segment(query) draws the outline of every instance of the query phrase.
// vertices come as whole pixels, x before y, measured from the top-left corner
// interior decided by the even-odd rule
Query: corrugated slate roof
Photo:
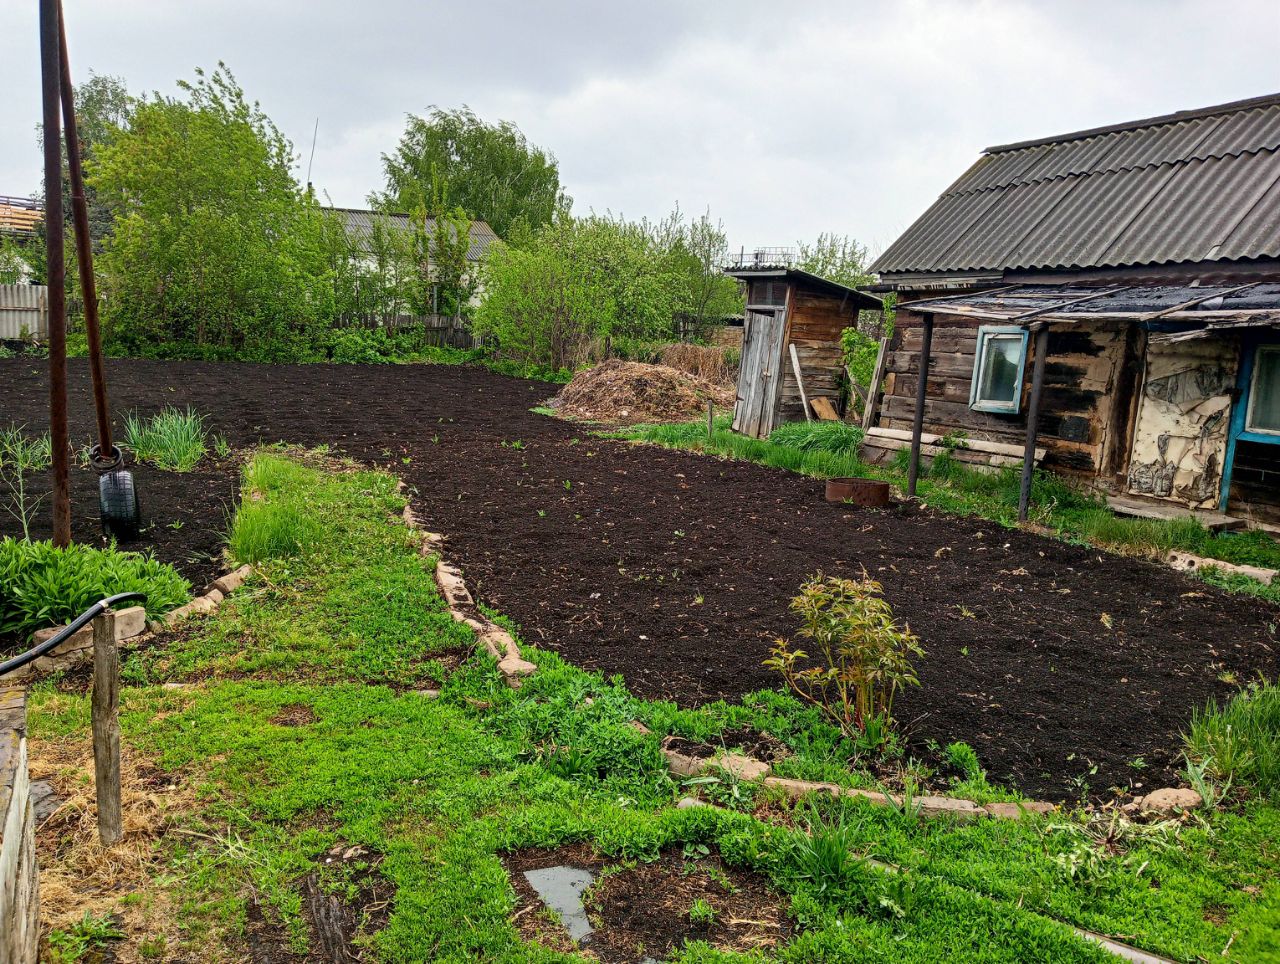
[[[410,217],[406,214],[393,213],[389,214],[362,209],[328,208],[334,213],[342,217],[347,234],[367,251],[372,237],[375,223],[381,222],[398,231],[410,231],[412,226]],[[470,244],[467,257],[471,261],[482,261],[491,244],[500,239],[485,221],[472,221],[470,229]],[[435,232],[435,219],[428,217],[427,222],[428,231]]]
[[[1089,268],[1280,257],[1280,94],[1033,142],[990,148],[871,267],[880,274],[1014,269]]]

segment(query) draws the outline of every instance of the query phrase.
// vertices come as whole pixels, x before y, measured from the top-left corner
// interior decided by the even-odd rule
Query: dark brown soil
[[[722,750],[737,751],[765,762],[776,762],[790,754],[784,743],[771,735],[757,731],[745,726],[724,730],[712,743],[699,742],[675,736],[666,744],[668,748],[682,754],[701,759],[709,758]]]
[[[477,598],[515,618],[528,641],[607,674],[621,673],[636,694],[692,705],[778,685],[761,664],[773,639],[795,630],[786,602],[815,570],[856,576],[865,567],[928,650],[918,669],[922,685],[902,695],[895,709],[914,743],[968,741],[993,778],[1059,800],[1080,791],[1074,778],[1084,778],[1095,793],[1141,780],[1148,788],[1177,779],[1179,738],[1193,708],[1233,690],[1220,676],[1278,675],[1277,607],[1212,589],[1164,567],[1068,545],[980,520],[826,504],[819,482],[768,468],[592,438],[584,428],[527,412],[551,393],[550,387],[472,369],[429,366],[280,366],[122,361],[108,363],[115,412],[192,405],[236,447],[280,440],[334,448],[397,473],[414,488],[413,505],[427,527],[443,531]],[[231,467],[182,475],[140,471],[138,485],[156,523],[145,544],[198,578],[202,560],[215,557],[236,486]],[[0,360],[0,420],[39,425],[47,418],[44,368],[32,359]],[[93,429],[86,367],[72,361],[73,440],[85,443]],[[76,471],[77,536],[96,538],[96,499],[92,473]],[[191,520],[175,531],[163,526],[180,512]]]
[[[356,964],[370,958],[359,937],[380,930],[389,918],[394,888],[379,872],[381,856],[364,847],[339,843],[318,859],[319,869],[301,881],[303,917],[308,925],[309,951],[303,956],[289,946],[287,929],[274,909],[251,897],[248,903],[246,937],[249,960],[256,964]],[[325,882],[342,882],[333,893]],[[343,898],[337,894],[355,895]]]
[[[504,860],[519,900],[514,919],[524,938],[563,952],[574,949],[566,934],[554,923],[524,876],[525,871],[561,865],[589,869],[597,876],[583,900],[594,931],[581,945],[593,956],[611,964],[634,964],[647,958],[662,960],[687,941],[705,941],[721,951],[768,951],[787,942],[793,926],[786,913],[789,898],[774,891],[760,874],[725,865],[715,855],[687,860],[679,851],[669,850],[654,861],[620,864],[603,859],[582,844],[554,849],[530,849],[511,854]],[[696,902],[710,910],[710,919],[689,915]]]

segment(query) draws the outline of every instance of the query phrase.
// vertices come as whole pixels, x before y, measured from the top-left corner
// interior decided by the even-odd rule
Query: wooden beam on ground
[[[931,352],[934,322],[934,315],[930,312],[923,315],[922,341],[919,368],[915,410],[913,423],[911,453],[909,465],[907,495],[912,498],[916,495],[919,470],[921,438],[923,427],[927,383]]]
[[[885,369],[887,364],[889,337],[881,338],[878,352],[873,370],[871,381],[868,387],[862,425],[864,431],[871,428],[878,408],[881,395],[881,385],[884,379]]]
[[[1109,508],[1118,515],[1169,521],[1174,519],[1193,518],[1209,530],[1214,532],[1231,531],[1246,528],[1247,520],[1215,511],[1190,509],[1170,502],[1154,502],[1119,496],[1110,496],[1106,501]]]
[[[119,685],[119,663],[114,614],[107,610],[93,621],[94,677],[91,704],[96,796],[99,837],[103,846],[111,846],[122,837],[120,731],[118,719]]]
[[[794,342],[790,342],[789,347],[790,357],[801,400],[806,422],[812,421],[809,406],[809,402],[806,395],[796,346]]]
[[[1021,523],[1027,520],[1035,465],[1035,452],[1037,444],[1040,399],[1043,385],[1048,342],[1049,328],[1048,324],[1041,324],[1035,332],[1033,373],[1031,391],[1028,407],[1027,424],[1019,502],[1018,518]]]

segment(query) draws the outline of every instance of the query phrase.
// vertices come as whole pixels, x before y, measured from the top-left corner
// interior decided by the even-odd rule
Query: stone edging
[[[1203,557],[1190,553],[1170,550],[1165,559],[1167,565],[1182,572],[1192,573],[1205,568],[1214,568],[1225,574],[1241,575],[1258,581],[1268,586],[1273,585],[1280,572],[1274,569],[1231,563],[1215,559]]]
[[[519,689],[524,678],[534,673],[537,668],[535,664],[523,658],[513,637],[481,611],[467,588],[460,570],[445,560],[443,553],[445,539],[443,535],[423,530],[410,505],[406,503],[402,516],[403,524],[421,540],[421,556],[436,556],[435,580],[446,602],[450,615],[457,621],[465,624],[473,630],[479,643],[497,660],[499,670],[510,687]],[[402,481],[398,487],[402,493],[405,487]]]
[[[169,612],[159,619],[147,622],[144,607],[135,606],[114,610],[116,641],[137,640],[148,633],[156,634],[176,624],[190,615],[215,611],[229,593],[240,587],[253,570],[249,564],[225,573],[211,584],[206,593]],[[93,647],[93,625],[89,624],[62,642],[53,651],[8,675],[9,680],[22,681],[34,675],[75,668],[91,660]],[[62,630],[64,626],[54,626],[35,631],[32,638],[32,645],[38,645]]]
[[[761,783],[764,787],[780,790],[793,800],[814,792],[863,799],[873,804],[903,806],[903,798],[897,795],[840,786],[834,783],[809,781],[771,776],[771,765],[737,752],[723,752],[708,758],[693,757],[671,749],[670,744],[674,738],[669,736],[663,740],[662,751],[673,774],[685,777],[697,776],[713,767],[718,767],[745,781]],[[924,816],[935,817],[948,814],[964,820],[988,816],[1002,819],[1018,819],[1029,813],[1046,814],[1058,809],[1055,804],[1041,801],[979,805],[970,800],[929,795],[912,797],[909,802]]]
[[[706,758],[684,754],[670,748],[674,737],[668,736],[662,740],[662,751],[671,773],[681,777],[695,777],[713,768],[719,768],[744,781],[761,783],[764,787],[779,790],[794,800],[813,792],[862,799],[876,805],[903,806],[903,796],[842,786],[827,782],[818,782],[772,776],[770,765],[735,751],[723,751]],[[1045,815],[1057,811],[1057,805],[1045,801],[999,802],[982,805],[965,799],[920,794],[909,801],[923,816],[934,817],[948,814],[964,820],[988,816],[1000,819],[1019,819],[1029,814]],[[1131,812],[1174,813],[1196,808],[1203,803],[1194,791],[1172,788],[1155,791],[1122,809]],[[631,725],[643,734],[651,732],[642,724],[634,720]]]
[[[207,614],[216,610],[230,593],[239,588],[253,571],[253,565],[246,564],[227,572],[211,583],[206,593],[171,611],[160,618],[149,623],[147,629],[153,633],[158,633],[177,624],[189,616],[197,614]]]

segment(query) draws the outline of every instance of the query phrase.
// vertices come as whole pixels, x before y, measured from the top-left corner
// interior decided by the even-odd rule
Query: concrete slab
[[[594,882],[594,875],[585,869],[564,865],[549,868],[527,871],[523,874],[546,906],[557,913],[570,938],[576,941],[582,941],[592,933],[593,929],[587,916],[581,895]]]

